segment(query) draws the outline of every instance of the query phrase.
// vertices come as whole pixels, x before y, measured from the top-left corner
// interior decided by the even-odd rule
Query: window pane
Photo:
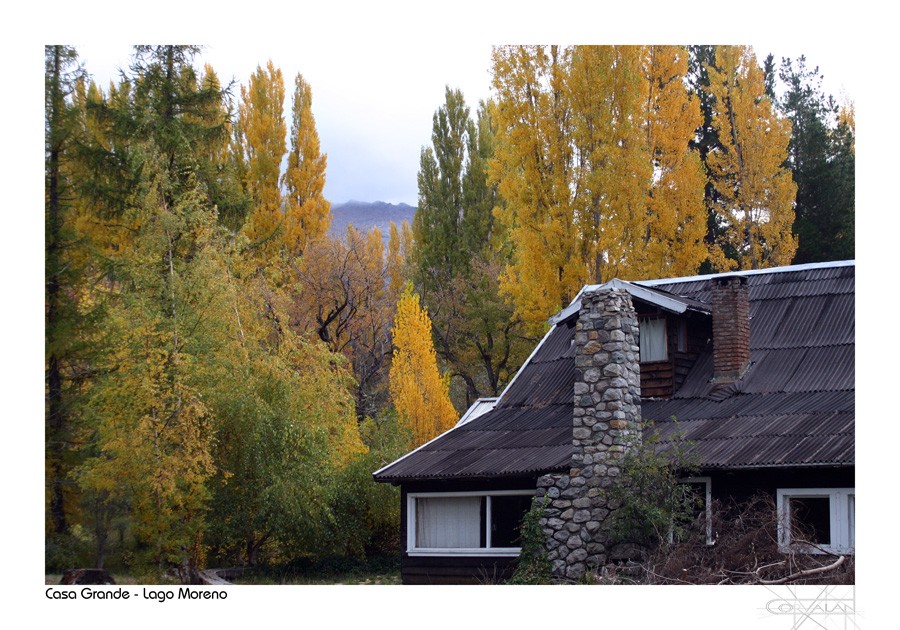
[[[791,520],[791,541],[796,542],[803,542],[821,545],[828,545],[832,543],[830,497],[791,497],[789,501]]]
[[[482,516],[484,497],[435,497],[433,498],[416,498],[416,548],[478,548],[484,546],[483,535]]]
[[[848,498],[849,504],[848,503],[849,517],[849,538],[848,543],[850,548],[855,548],[855,494],[850,494]]]
[[[683,320],[679,320],[677,327],[677,350],[680,352],[687,352],[687,323]]]
[[[519,538],[522,519],[531,506],[532,495],[515,495],[511,496],[491,496],[491,547],[520,547],[521,543]]]
[[[667,358],[666,335],[666,320],[661,318],[653,319],[641,319],[639,323],[640,353],[640,361],[645,362],[665,360]]]

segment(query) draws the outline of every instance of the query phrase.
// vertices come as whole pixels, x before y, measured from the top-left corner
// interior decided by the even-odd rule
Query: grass
[[[364,561],[338,557],[318,560],[300,559],[284,565],[273,565],[261,566],[246,570],[241,577],[234,580],[234,584],[279,585],[333,585],[337,584],[368,585],[397,585],[401,583],[400,574],[399,557],[370,558]]]
[[[278,565],[263,565],[246,569],[241,575],[230,580],[233,584],[262,585],[397,585],[401,584],[399,555],[388,557],[375,557],[360,561],[349,558],[336,557],[314,560],[305,558]],[[118,585],[150,583],[130,574],[113,572],[112,576]],[[45,574],[45,585],[59,585],[62,574]]]

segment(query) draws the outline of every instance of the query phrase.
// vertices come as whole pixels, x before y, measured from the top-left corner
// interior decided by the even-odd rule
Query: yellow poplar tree
[[[310,241],[324,234],[330,225],[330,204],[323,196],[327,156],[320,153],[320,143],[312,111],[312,93],[309,85],[299,73],[295,80],[295,90],[293,96],[293,120],[291,134],[291,149],[288,155],[288,164],[283,180],[287,191],[286,202],[285,230],[283,241],[288,257],[299,256]]]
[[[489,173],[505,203],[495,209],[495,215],[508,231],[510,240],[514,245],[511,261],[500,280],[500,292],[511,299],[518,315],[534,334],[545,328],[546,319],[571,300],[587,279],[587,273],[581,259],[578,228],[576,223],[572,177],[573,154],[569,108],[563,87],[569,51],[554,46],[495,47],[492,54],[493,86],[497,94],[495,156],[489,163]]]
[[[449,397],[449,382],[439,374],[431,333],[431,322],[426,311],[420,307],[418,296],[408,284],[397,306],[394,326],[392,330],[394,350],[390,374],[390,393],[401,423],[412,431],[416,447],[453,427],[458,417]]]
[[[684,80],[688,70],[689,55],[685,48],[674,46],[648,46],[643,49],[643,77],[645,104],[642,117],[641,131],[653,168],[647,195],[647,223],[639,258],[641,268],[632,275],[637,278],[671,277],[695,274],[708,254],[708,248],[704,241],[707,229],[707,214],[704,201],[704,191],[707,178],[698,152],[688,147],[702,121],[699,100],[688,93]]]
[[[241,89],[242,101],[239,107],[239,124],[243,137],[243,150],[247,161],[246,186],[251,198],[252,207],[246,229],[247,235],[262,261],[270,258],[277,250],[279,243],[279,235],[283,233],[280,183],[280,165],[286,150],[286,127],[283,114],[284,84],[281,69],[276,69],[270,59],[265,70],[259,67],[250,78],[249,84]]]
[[[614,277],[627,278],[641,275],[636,264],[647,228],[647,193],[653,170],[648,147],[640,127],[642,107],[646,104],[646,85],[642,83],[641,48],[636,46],[579,46],[574,49],[566,83],[574,130],[573,137],[577,158],[574,165],[577,217],[582,239],[580,251],[581,260],[593,282],[602,282]]]
[[[789,168],[784,166],[791,134],[791,121],[777,116],[765,90],[764,75],[750,46],[719,46],[716,50],[716,64],[707,67],[711,93],[714,97],[713,127],[717,131],[721,147],[711,151],[708,160],[710,178],[719,195],[716,211],[726,226],[721,246],[741,269],[754,269],[790,264],[797,247],[797,239],[791,232],[795,217],[794,204],[796,189]]]
[[[552,47],[496,47],[493,54],[493,85],[497,92],[496,120],[498,124],[495,157],[490,164],[490,174],[506,204],[494,210],[513,244],[512,259],[501,279],[501,291],[511,299],[520,318],[536,333],[545,326],[545,319],[567,304],[585,282],[604,282],[614,277],[633,279],[695,273],[708,252],[704,243],[706,212],[703,203],[705,177],[699,157],[689,146],[701,121],[698,102],[690,97],[684,81],[688,66],[687,50],[672,46],[578,46],[564,49]]]

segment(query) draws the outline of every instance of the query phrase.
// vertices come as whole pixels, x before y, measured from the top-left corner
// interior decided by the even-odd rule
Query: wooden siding
[[[641,396],[651,398],[667,398],[672,397],[674,376],[674,362],[671,360],[643,363],[640,364],[641,384]],[[670,351],[669,356],[673,356]]]
[[[635,307],[639,317],[660,317],[666,319],[667,345],[667,359],[663,361],[645,362],[641,363],[641,398],[669,399],[681,385],[699,356],[707,346],[711,337],[711,321],[709,316],[689,312],[679,316],[635,300]],[[684,350],[678,350],[679,327],[685,325],[686,346]]]
[[[711,478],[711,491],[714,500],[743,502],[758,493],[763,493],[771,496],[774,502],[776,491],[780,488],[834,488],[855,486],[855,467],[817,467],[813,468],[780,468],[728,471],[711,471],[703,474]]]
[[[409,556],[405,554],[401,560],[401,574],[402,584],[438,585],[453,584],[499,584],[509,580],[515,569],[517,558],[511,557],[489,557]]]

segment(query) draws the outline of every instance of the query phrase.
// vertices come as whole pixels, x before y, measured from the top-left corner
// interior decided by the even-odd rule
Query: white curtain
[[[640,362],[661,361],[667,359],[666,336],[666,320],[661,318],[643,319],[639,321],[640,331]]]
[[[482,497],[440,497],[416,499],[416,548],[478,548],[480,544],[480,514]]]

